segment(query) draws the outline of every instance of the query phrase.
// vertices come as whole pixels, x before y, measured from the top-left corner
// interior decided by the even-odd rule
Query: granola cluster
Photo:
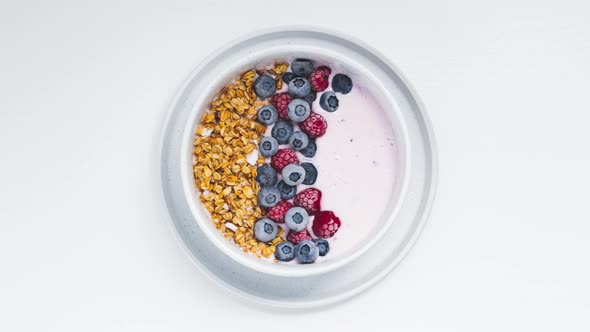
[[[260,188],[255,180],[257,166],[265,164],[265,158],[258,154],[258,145],[266,130],[265,126],[255,120],[258,108],[267,105],[266,101],[258,100],[252,88],[252,84],[257,74],[267,73],[275,77],[277,84],[282,86],[281,75],[288,69],[288,64],[277,64],[272,68],[265,70],[250,70],[223,88],[215,98],[205,113],[197,130],[194,146],[193,168],[195,185],[200,192],[200,199],[211,215],[214,224],[226,238],[232,240],[245,251],[268,258],[274,254],[277,244],[282,241],[283,233],[281,229],[275,239],[266,244],[255,239],[253,228],[255,222],[266,213],[258,206],[257,195]]]

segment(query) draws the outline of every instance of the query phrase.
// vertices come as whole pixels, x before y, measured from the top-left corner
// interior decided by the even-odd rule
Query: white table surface
[[[326,331],[338,322],[341,330],[446,331],[588,331],[590,327],[590,129],[590,4],[586,1],[353,1],[275,1],[269,6],[260,1],[53,1],[0,1],[0,223],[0,331],[207,331],[219,327],[240,331],[273,328],[283,331]],[[315,312],[288,314],[266,310],[236,298],[206,278],[189,260],[171,230],[159,186],[157,145],[167,106],[182,80],[208,53],[244,32],[279,24],[313,24],[345,31],[370,43],[391,58],[412,81],[427,106],[437,136],[440,159],[438,195],[428,225],[407,259],[380,284],[345,304]]]

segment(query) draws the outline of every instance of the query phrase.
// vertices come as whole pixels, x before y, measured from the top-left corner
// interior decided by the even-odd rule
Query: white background
[[[335,324],[344,325],[336,330],[451,331],[588,331],[590,327],[590,101],[590,8],[587,1],[349,1],[275,1],[264,5],[261,1],[98,1],[91,3],[56,1],[0,1],[0,331],[206,331],[221,327],[234,330],[327,331]],[[382,51],[401,68],[425,100],[438,140],[440,171],[438,195],[427,227],[407,259],[380,284],[345,304],[316,312],[289,314],[270,311],[239,300],[206,278],[189,260],[171,230],[159,187],[157,145],[168,103],[185,77],[210,52],[245,32],[280,24],[313,24],[340,30],[362,39]]]

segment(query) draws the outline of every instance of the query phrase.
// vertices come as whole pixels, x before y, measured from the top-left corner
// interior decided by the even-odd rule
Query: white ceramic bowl
[[[347,36],[314,28],[284,27],[247,35],[227,45],[210,56],[192,73],[173,102],[163,139],[162,170],[164,191],[175,227],[192,256],[202,264],[202,256],[205,252],[208,259],[214,258],[219,270],[231,269],[234,274],[239,273],[276,278],[299,278],[303,280],[330,275],[350,266],[364,256],[370,255],[375,245],[383,241],[383,237],[394,232],[398,239],[396,245],[407,246],[409,240],[416,236],[433,197],[435,168],[432,134],[420,102],[408,83],[394,67],[375,51]],[[396,187],[383,216],[376,225],[374,235],[345,255],[313,264],[279,264],[258,258],[246,253],[222,236],[212,223],[208,214],[201,203],[194,185],[192,170],[192,145],[196,128],[208,104],[219,90],[240,73],[257,65],[270,63],[293,56],[310,58],[323,63],[337,63],[342,71],[355,77],[355,83],[367,87],[382,108],[388,110],[386,114],[392,125],[397,145],[397,166]],[[229,287],[240,289],[239,285]]]

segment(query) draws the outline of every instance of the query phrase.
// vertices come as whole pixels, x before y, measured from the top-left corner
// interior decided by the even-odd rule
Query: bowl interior
[[[261,272],[285,276],[305,276],[327,272],[351,261],[367,251],[382,236],[394,221],[406,188],[406,180],[410,167],[407,156],[409,149],[405,125],[400,115],[395,96],[400,88],[398,82],[391,78],[391,68],[385,67],[378,57],[369,51],[351,42],[344,42],[338,37],[327,34],[311,33],[307,31],[283,31],[273,33],[273,36],[259,35],[236,42],[219,51],[203,64],[195,77],[206,83],[198,85],[200,91],[195,91],[191,100],[184,101],[191,105],[192,110],[183,135],[183,145],[181,159],[185,195],[196,221],[213,245],[239,263]],[[276,263],[245,253],[237,246],[223,237],[213,224],[210,217],[198,197],[199,192],[194,188],[192,169],[192,145],[196,129],[209,103],[221,88],[244,71],[281,61],[289,61],[295,57],[303,57],[312,59],[321,64],[327,64],[337,72],[347,73],[354,81],[355,85],[373,98],[388,123],[394,138],[395,150],[394,162],[395,176],[389,195],[385,201],[377,219],[365,234],[340,250],[334,256],[328,255],[314,264],[305,265]],[[332,246],[338,246],[337,241]]]

